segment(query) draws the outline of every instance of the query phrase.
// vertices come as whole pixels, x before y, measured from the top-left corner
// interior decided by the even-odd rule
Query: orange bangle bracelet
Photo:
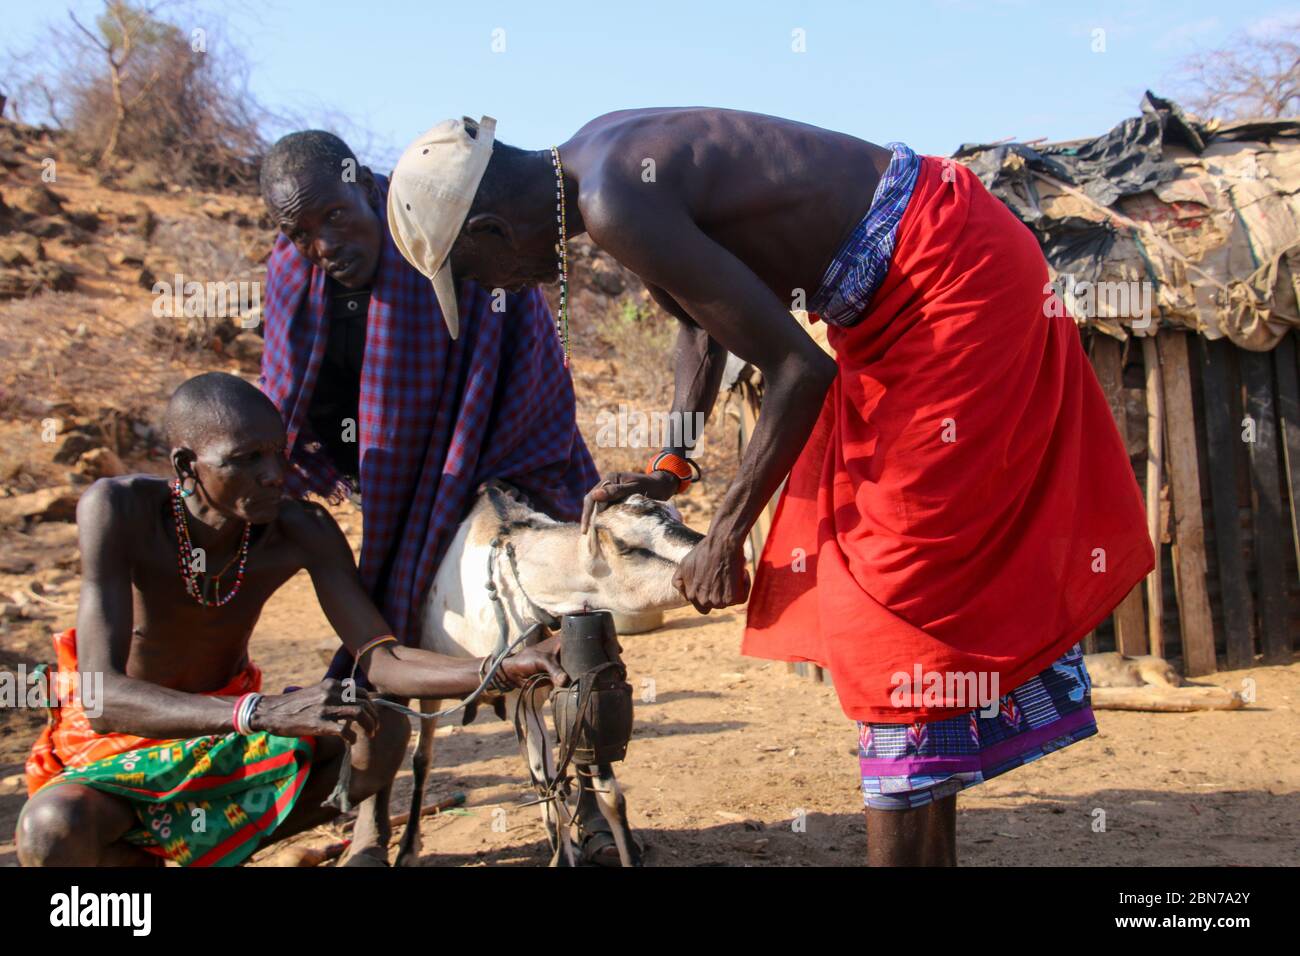
[[[699,478],[698,466],[695,466],[688,460],[669,452],[661,452],[651,458],[646,468],[646,473],[650,474],[658,470],[664,470],[679,478],[679,483],[676,493],[682,493]]]

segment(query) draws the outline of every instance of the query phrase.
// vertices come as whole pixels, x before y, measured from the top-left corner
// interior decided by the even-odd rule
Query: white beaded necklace
[[[551,150],[553,164],[556,174],[556,219],[558,227],[558,238],[557,249],[560,283],[559,311],[556,320],[556,330],[563,347],[565,368],[569,368],[569,317],[568,294],[566,205],[563,169],[557,147],[553,146]]]

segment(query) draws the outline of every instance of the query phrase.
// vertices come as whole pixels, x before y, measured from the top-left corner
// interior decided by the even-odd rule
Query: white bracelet
[[[249,693],[243,698],[234,716],[235,732],[241,735],[249,735],[254,732],[251,726],[251,719],[254,712],[264,695],[257,693]]]

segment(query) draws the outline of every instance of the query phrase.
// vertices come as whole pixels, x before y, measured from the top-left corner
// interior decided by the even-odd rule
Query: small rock
[[[26,494],[0,499],[0,525],[17,524],[27,521],[40,522],[74,522],[79,494],[69,485],[48,488]]]
[[[122,248],[115,250],[109,255],[109,259],[114,265],[133,266],[143,266],[145,259],[145,248],[143,244],[134,242]]]
[[[68,235],[71,230],[70,224],[62,218],[55,216],[47,216],[32,220],[24,227],[29,234],[45,239],[60,238]]]
[[[209,198],[200,205],[199,211],[210,218],[225,222],[232,222],[238,225],[247,225],[250,221],[234,205],[214,198]]]
[[[89,233],[94,233],[98,231],[100,224],[100,219],[95,213],[88,210],[67,212],[67,218],[76,227]]]
[[[84,246],[77,249],[77,258],[88,267],[96,272],[107,272],[110,267],[110,259],[101,249],[90,246]]]
[[[625,280],[615,267],[603,258],[594,258],[590,265],[590,272],[592,283],[601,291],[610,296],[618,296],[625,290],[626,286]]]
[[[11,267],[31,266],[45,259],[45,250],[37,237],[30,235],[16,235],[0,242],[0,265]]]
[[[234,337],[225,348],[226,352],[236,359],[241,362],[260,363],[264,345],[262,338],[250,331],[241,333]]]
[[[82,456],[77,465],[77,470],[90,479],[101,479],[101,477],[116,477],[120,475],[126,475],[127,467],[112,449],[92,449]]]
[[[68,265],[54,261],[48,260],[37,264],[33,272],[36,279],[36,287],[62,292],[75,290],[77,281],[76,272]]]
[[[117,454],[107,447],[98,447],[90,450],[83,454],[78,462],[77,469],[81,474],[91,479],[120,476],[128,473],[128,469]]]
[[[141,201],[136,204],[133,212],[128,219],[135,227],[130,231],[138,237],[148,241],[151,237],[157,225],[157,219],[152,209],[148,204]]]
[[[0,269],[0,299],[24,298],[31,294],[34,290],[30,277],[26,273],[16,269]]]
[[[53,457],[54,462],[70,465],[76,463],[81,456],[87,452],[100,446],[100,442],[88,435],[78,432],[71,432],[63,441]]]
[[[67,200],[42,183],[22,190],[16,195],[14,203],[17,207],[41,217],[59,216],[64,214],[64,204]]]
[[[139,163],[116,179],[122,189],[134,192],[152,192],[161,191],[164,187],[164,182],[151,165],[144,163]]]

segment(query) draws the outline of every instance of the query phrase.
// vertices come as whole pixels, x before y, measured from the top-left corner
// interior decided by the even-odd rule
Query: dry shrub
[[[210,189],[253,189],[260,157],[266,146],[259,127],[265,114],[247,91],[247,68],[236,50],[221,43],[214,30],[186,30],[162,16],[166,4],[105,0],[102,10],[89,24],[70,14],[71,25],[52,25],[29,75],[15,85],[28,111],[38,111],[71,134],[73,147],[106,170],[117,168],[126,177],[139,165],[146,179],[162,172],[168,182]]]

